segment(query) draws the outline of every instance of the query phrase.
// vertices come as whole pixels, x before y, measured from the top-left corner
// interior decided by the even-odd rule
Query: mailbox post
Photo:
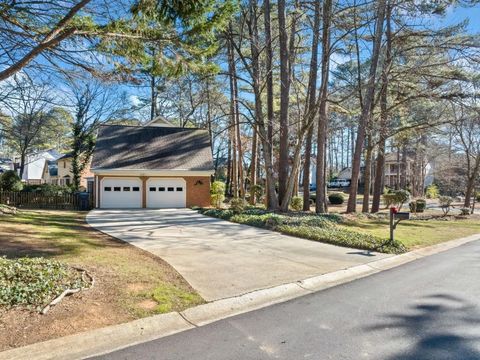
[[[391,207],[390,210],[390,242],[394,242],[394,231],[401,220],[406,220],[410,219],[410,212],[399,212],[397,208],[395,207]]]

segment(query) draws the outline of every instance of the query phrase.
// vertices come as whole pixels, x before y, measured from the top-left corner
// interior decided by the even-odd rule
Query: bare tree
[[[98,127],[102,124],[122,116],[125,112],[124,107],[126,102],[123,97],[113,93],[112,89],[98,81],[90,78],[83,80],[73,80],[69,83],[71,94],[67,101],[68,101],[74,115],[74,121],[72,127],[72,159],[73,187],[78,190],[80,186],[80,182],[82,174],[91,159],[95,144],[95,138]]]
[[[5,115],[0,116],[0,123],[2,126],[3,135],[7,140],[14,151],[19,154],[20,160],[19,171],[20,179],[23,175],[28,154],[42,148],[48,141],[45,136],[48,132],[48,128],[51,123],[52,118],[49,113],[53,102],[52,90],[46,84],[35,84],[28,77],[15,75],[9,82],[3,86],[7,89],[8,95],[3,98],[1,102]]]
[[[365,138],[366,128],[371,116],[372,106],[374,101],[376,73],[379,61],[380,50],[382,42],[386,5],[386,0],[380,0],[377,2],[376,17],[375,32],[371,62],[368,82],[366,88],[362,112],[359,121],[352,165],[352,172],[349,196],[347,207],[347,213],[356,212],[356,203],[358,187],[358,183],[360,176],[360,171],[361,159]]]

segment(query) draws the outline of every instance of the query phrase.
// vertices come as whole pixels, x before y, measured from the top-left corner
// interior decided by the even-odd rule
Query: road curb
[[[81,359],[107,353],[134,345],[164,337],[223,319],[283,302],[391,269],[418,259],[445,251],[473,241],[480,240],[480,233],[471,236],[465,237],[419,249],[403,254],[382,259],[290,283],[255,291],[234,297],[218,300],[191,308],[181,312],[174,312],[136,320],[128,323],[115,325],[42,342],[15,349],[0,352],[0,360],[18,360]]]

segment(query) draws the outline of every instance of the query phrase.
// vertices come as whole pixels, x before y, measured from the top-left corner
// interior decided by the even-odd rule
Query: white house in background
[[[0,174],[4,172],[9,170],[13,170],[13,163],[11,159],[7,158],[0,158]]]
[[[40,151],[36,153],[28,155],[25,164],[22,180],[23,181],[30,184],[42,184],[42,177],[46,162],[49,161],[56,160],[62,156],[59,152],[54,149],[49,149],[51,150]],[[20,162],[17,157],[16,162]]]

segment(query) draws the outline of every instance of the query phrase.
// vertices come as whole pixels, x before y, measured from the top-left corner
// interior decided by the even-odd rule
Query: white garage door
[[[147,191],[147,208],[182,208],[186,207],[186,183],[184,179],[151,179],[147,180],[146,193]]]
[[[101,185],[100,208],[142,208],[142,185],[141,180],[137,178],[133,179],[111,178],[106,178],[101,180]]]

